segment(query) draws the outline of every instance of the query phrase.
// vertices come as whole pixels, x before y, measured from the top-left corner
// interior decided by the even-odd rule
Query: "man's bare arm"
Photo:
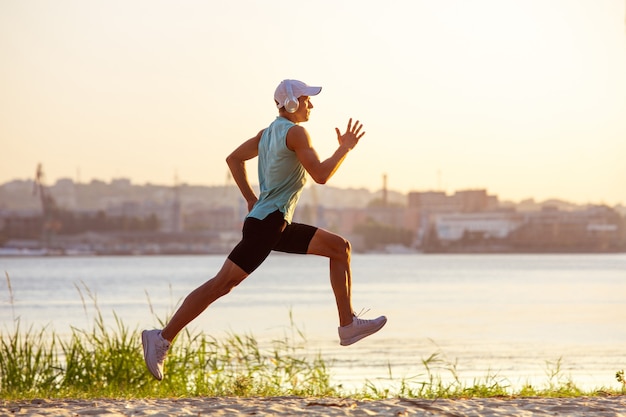
[[[289,129],[287,136],[287,146],[294,151],[305,169],[311,176],[316,183],[324,184],[332,177],[344,160],[350,150],[354,148],[365,132],[361,132],[362,126],[358,121],[352,125],[352,119],[350,119],[345,133],[342,135],[339,129],[336,127],[337,138],[339,145],[335,152],[330,157],[323,161],[321,161],[316,151],[313,147],[307,131],[302,127],[298,125]]]
[[[245,161],[249,160],[258,156],[258,145],[263,131],[260,131],[256,136],[246,141],[234,150],[226,159],[228,165],[234,180],[247,203],[249,212],[250,211],[258,199],[249,182],[246,168]]]

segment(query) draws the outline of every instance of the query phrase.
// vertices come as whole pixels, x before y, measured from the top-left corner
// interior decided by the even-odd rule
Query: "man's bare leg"
[[[352,279],[350,266],[351,256],[351,247],[349,242],[340,236],[319,228],[309,244],[308,253],[328,257],[330,265],[330,280],[336,301],[339,317],[340,326],[345,326],[350,324],[353,320],[353,310],[351,296]]]
[[[330,276],[331,284],[336,300],[340,324],[338,329],[341,345],[345,346],[350,345],[380,330],[386,324],[387,318],[383,316],[370,320],[355,317],[351,297],[352,278],[350,265],[351,257],[351,247],[349,242],[340,236],[318,228],[309,245],[308,253],[329,257],[330,263]]]
[[[236,286],[244,280],[248,275],[245,271],[228,259],[225,262],[217,275],[197,288],[189,294],[161,333],[162,337],[171,342],[175,337],[183,328],[200,314],[211,304],[219,298],[227,294]]]
[[[228,293],[249,275],[227,258],[217,275],[194,290],[186,297],[183,303],[163,330],[146,330],[142,332],[142,342],[145,362],[149,370],[157,380],[162,380],[164,362],[172,341],[181,330],[207,308],[214,301]]]

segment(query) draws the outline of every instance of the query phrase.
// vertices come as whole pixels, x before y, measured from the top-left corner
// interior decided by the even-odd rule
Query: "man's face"
[[[299,107],[295,114],[297,116],[298,122],[308,121],[310,114],[310,110],[314,107],[311,101],[309,96],[302,96],[298,98],[299,102]]]

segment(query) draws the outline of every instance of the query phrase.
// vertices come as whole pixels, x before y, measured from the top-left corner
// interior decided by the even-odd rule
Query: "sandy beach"
[[[449,417],[544,416],[626,416],[626,396],[610,396],[605,397],[551,398],[485,398],[455,400],[389,399],[372,401],[335,398],[270,397],[266,398],[203,398],[115,400],[111,399],[93,400],[53,400],[41,399],[25,401],[3,402],[0,411],[0,417],[11,416],[55,416],[59,417],[100,416],[112,417],[147,416],[159,417],[172,416],[354,416],[445,416]]]

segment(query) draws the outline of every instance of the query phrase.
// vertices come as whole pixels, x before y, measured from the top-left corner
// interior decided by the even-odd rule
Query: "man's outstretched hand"
[[[365,133],[365,131],[360,132],[363,126],[357,119],[353,126],[351,117],[348,122],[347,128],[345,133],[342,135],[339,128],[335,128],[337,134],[337,138],[340,146],[344,146],[349,149],[353,149],[358,143],[361,138]]]

